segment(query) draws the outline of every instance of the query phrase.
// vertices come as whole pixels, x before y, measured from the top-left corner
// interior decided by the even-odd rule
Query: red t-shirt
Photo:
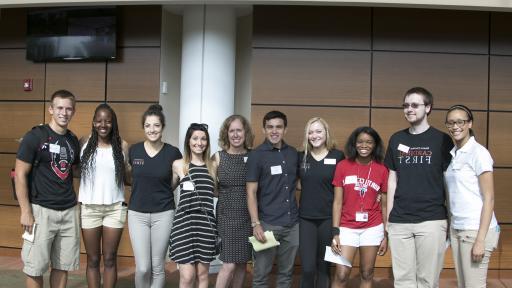
[[[348,228],[359,229],[373,227],[382,223],[382,212],[380,202],[375,201],[379,192],[387,192],[388,169],[383,164],[373,161],[367,165],[358,164],[357,162],[346,159],[337,164],[333,181],[334,187],[343,187],[343,197],[342,212],[340,216],[340,226]],[[368,213],[368,221],[364,222],[356,221],[356,212],[362,211]]]

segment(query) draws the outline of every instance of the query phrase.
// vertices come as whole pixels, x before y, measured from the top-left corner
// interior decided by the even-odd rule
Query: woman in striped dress
[[[214,204],[213,200],[215,187],[214,177],[215,171],[209,158],[210,152],[210,140],[206,124],[191,123],[186,133],[184,149],[184,158],[173,163],[173,184],[179,181],[180,189],[180,197],[173,224],[170,240],[170,259],[179,264],[180,278],[180,287],[193,287],[196,277],[199,288],[208,288],[208,272],[210,263],[215,257],[216,223],[214,213]]]

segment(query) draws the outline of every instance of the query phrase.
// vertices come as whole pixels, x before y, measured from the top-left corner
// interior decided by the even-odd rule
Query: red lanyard
[[[372,161],[370,161],[369,166],[369,170],[368,174],[366,178],[360,186],[359,183],[359,168],[360,164],[356,164],[358,165],[357,168],[358,169],[357,174],[357,181],[359,188],[360,208],[361,213],[364,209],[364,200],[366,193],[368,189],[368,185],[366,183],[369,181],[372,169]]]

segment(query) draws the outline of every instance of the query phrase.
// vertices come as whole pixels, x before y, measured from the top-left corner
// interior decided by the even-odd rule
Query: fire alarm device
[[[31,79],[24,79],[23,82],[23,90],[26,91],[32,91],[33,89],[33,80]]]

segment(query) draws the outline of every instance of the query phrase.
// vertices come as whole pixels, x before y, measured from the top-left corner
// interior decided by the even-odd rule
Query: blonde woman
[[[174,162],[172,167],[173,173],[173,183],[180,183],[180,197],[173,224],[170,240],[170,259],[179,264],[180,280],[180,288],[193,287],[197,278],[198,288],[208,288],[208,273],[210,262],[215,259],[216,223],[214,212],[214,196],[215,184],[214,180],[215,170],[210,159],[210,140],[208,130],[208,126],[204,124],[192,123],[187,130],[185,138],[184,152],[184,158]]]
[[[306,123],[303,142],[303,151],[299,153],[300,167],[298,188],[301,192],[299,209],[300,225],[299,239],[300,243],[299,251],[301,259],[302,274],[301,279],[301,287],[320,287],[324,288],[329,286],[330,264],[323,260],[326,246],[331,244],[332,210],[334,195],[334,187],[332,183],[337,163],[344,159],[343,152],[335,148],[335,143],[326,121],[319,117],[313,117]]]

